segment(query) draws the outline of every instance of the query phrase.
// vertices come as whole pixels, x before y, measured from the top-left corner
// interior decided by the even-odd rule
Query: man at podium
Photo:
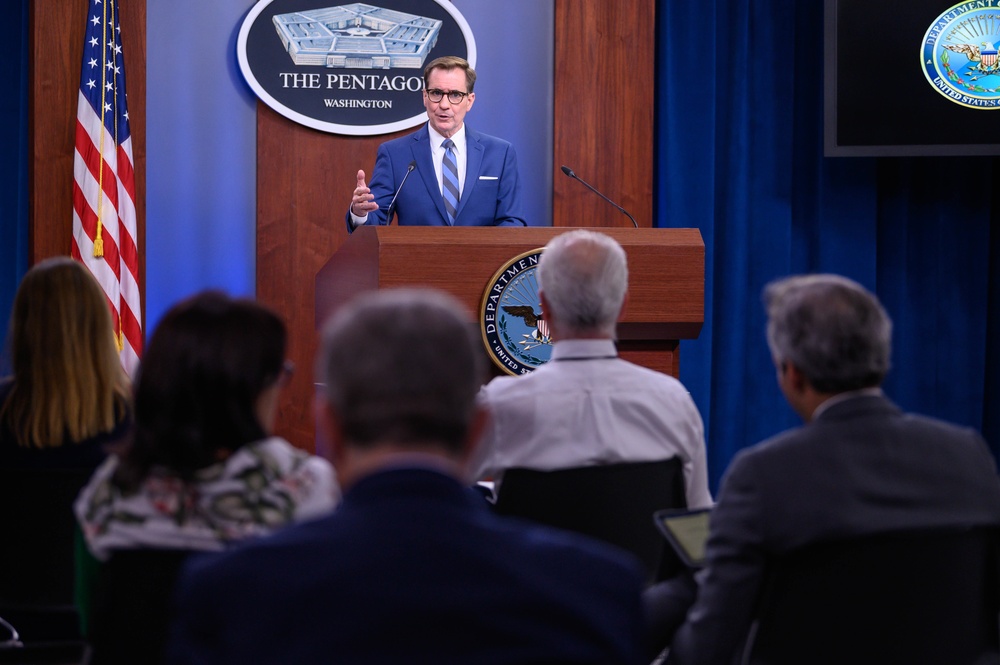
[[[397,212],[399,225],[437,226],[525,226],[515,149],[508,141],[474,131],[463,123],[474,102],[476,73],[466,60],[453,55],[434,59],[425,69],[423,99],[429,122],[412,134],[386,142],[379,146],[370,184],[366,184],[364,171],[359,169],[351,206],[346,216],[348,232],[363,224],[388,224]]]

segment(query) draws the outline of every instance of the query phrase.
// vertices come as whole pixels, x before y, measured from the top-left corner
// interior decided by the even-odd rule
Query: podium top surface
[[[513,257],[542,248],[552,237],[574,229],[567,227],[362,227],[358,227],[316,276],[316,322],[319,326],[335,309],[361,291],[402,286],[428,286],[450,292],[465,304],[476,318],[489,279]],[[704,318],[704,245],[699,229],[609,228],[588,228],[615,238],[625,248],[629,264],[629,297],[617,332],[622,340],[697,338]]]

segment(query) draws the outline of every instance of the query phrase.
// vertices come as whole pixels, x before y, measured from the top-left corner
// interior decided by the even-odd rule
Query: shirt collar
[[[466,127],[463,121],[462,125],[458,130],[451,138],[455,145],[455,149],[461,154],[465,154],[466,138]],[[439,133],[428,123],[427,125],[430,142],[435,150],[441,149],[441,144],[446,138]]]
[[[555,342],[550,359],[554,361],[576,359],[609,358],[618,356],[614,340],[610,339],[568,339]]]

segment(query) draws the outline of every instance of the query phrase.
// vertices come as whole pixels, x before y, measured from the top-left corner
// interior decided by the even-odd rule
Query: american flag
[[[135,203],[135,187],[119,17],[121,0],[89,0],[76,123],[73,204],[73,257],[87,265],[105,291],[112,314],[122,365],[131,376],[135,373],[142,350],[142,336]]]

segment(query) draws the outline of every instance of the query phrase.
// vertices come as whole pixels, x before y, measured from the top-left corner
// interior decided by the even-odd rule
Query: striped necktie
[[[459,199],[459,187],[458,170],[454,147],[454,143],[450,138],[441,143],[445,151],[442,161],[442,193],[446,211],[448,215],[449,224],[454,225]]]

